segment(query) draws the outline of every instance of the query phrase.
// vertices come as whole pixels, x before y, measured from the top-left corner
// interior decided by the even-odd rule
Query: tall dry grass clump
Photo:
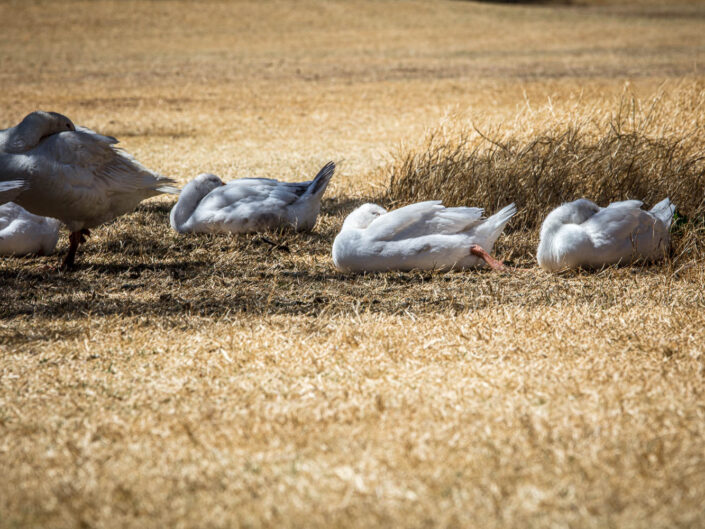
[[[549,107],[537,112],[523,111],[511,123],[498,126],[492,124],[444,126],[432,131],[419,146],[396,154],[390,169],[389,199],[397,203],[407,203],[420,200],[441,199],[447,205],[480,205],[490,211],[514,201],[521,210],[513,226],[531,228],[538,226],[549,211],[563,202],[586,196],[602,206],[614,200],[641,199],[649,206],[668,196],[677,204],[679,213],[689,218],[702,220],[705,210],[705,135],[702,131],[702,120],[705,115],[705,98],[697,86],[670,96],[661,94],[644,102],[624,94],[610,109],[597,106],[557,114]]]
[[[549,211],[564,202],[586,196],[602,206],[616,200],[639,199],[648,207],[669,196],[677,206],[677,219],[674,224],[673,255],[675,262],[705,259],[705,134],[702,127],[705,116],[705,95],[699,84],[668,93],[662,92],[644,101],[625,93],[618,100],[586,106],[577,101],[573,107],[559,112],[550,105],[534,111],[529,104],[510,121],[499,125],[489,122],[480,124],[446,123],[431,131],[420,146],[398,150],[389,169],[390,182],[387,199],[396,205],[439,198],[446,206],[467,205],[480,206],[491,212],[511,202],[517,203],[519,212],[507,229],[528,231],[522,254],[532,254],[538,228]]]

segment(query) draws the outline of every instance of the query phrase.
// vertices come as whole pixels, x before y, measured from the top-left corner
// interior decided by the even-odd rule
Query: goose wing
[[[428,201],[414,204],[397,209],[379,217],[370,224],[366,231],[368,235],[378,240],[399,240],[419,237],[435,234],[455,234],[466,230],[481,221],[483,210],[479,208],[460,207],[452,208],[445,208],[440,201]]]
[[[639,209],[643,206],[643,202],[638,200],[627,200],[621,201],[614,202],[608,205],[607,208],[632,208]]]
[[[583,226],[591,235],[596,245],[612,244],[616,244],[631,240],[632,235],[642,226],[644,219],[644,211],[640,209],[642,202],[634,200],[610,204],[607,208],[603,208],[584,223]]]
[[[8,173],[20,175],[30,181],[31,188],[17,197],[16,202],[34,214],[60,219],[73,231],[86,227],[93,227],[133,210],[142,200],[161,193],[179,193],[172,185],[173,181],[148,170],[128,154],[114,146],[117,140],[97,134],[87,129],[54,134],[46,138],[40,145],[24,154],[2,156],[2,160]]]
[[[174,181],[150,171],[127,153],[115,147],[117,139],[107,136],[101,135],[83,127],[77,127],[77,131],[63,132],[50,136],[38,147],[31,152],[32,158],[40,163],[51,164],[51,173],[43,177],[63,180],[64,185],[90,193],[92,189],[109,194],[127,194],[138,193],[157,194],[161,192],[173,192],[178,190],[170,186]]]
[[[213,207],[220,208],[235,205],[248,205],[266,207],[285,207],[293,203],[305,193],[309,183],[287,183],[265,178],[243,178],[229,182],[225,186],[217,188],[204,198],[200,205],[207,207]]]

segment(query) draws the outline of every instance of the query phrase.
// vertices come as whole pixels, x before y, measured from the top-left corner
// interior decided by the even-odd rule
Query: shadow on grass
[[[640,294],[659,298],[661,290],[647,286],[665,279],[659,267],[617,269],[598,274],[578,272],[558,277],[543,273],[533,265],[533,243],[529,235],[511,234],[501,239],[497,249],[515,269],[509,273],[475,270],[444,273],[426,271],[357,275],[337,273],[330,259],[331,244],[345,214],[368,199],[354,199],[331,199],[325,202],[326,212],[313,233],[269,232],[266,237],[291,249],[288,253],[263,242],[260,235],[175,235],[165,221],[169,208],[159,204],[145,204],[134,215],[108,227],[109,234],[97,229],[95,239],[80,252],[76,271],[56,272],[49,268],[59,262],[60,256],[37,258],[11,258],[0,260],[0,319],[7,320],[18,317],[36,317],[66,321],[97,317],[122,316],[160,319],[171,325],[196,325],[193,316],[235,320],[242,315],[353,315],[365,312],[392,314],[452,313],[505,306],[545,307],[563,303],[585,302],[607,307],[624,301],[625,288],[633,289],[635,275],[640,277]]]
[[[352,315],[366,312],[392,315],[434,313],[454,313],[513,305],[536,309],[563,303],[585,302],[604,307],[625,302],[624,284],[634,291],[635,276],[641,276],[640,295],[658,296],[658,289],[648,289],[647,281],[659,280],[652,269],[616,269],[603,274],[573,273],[557,277],[533,269],[501,274],[486,270],[442,273],[420,272],[356,275],[336,273],[327,263],[317,263],[311,268],[303,267],[289,257],[244,255],[243,260],[257,260],[248,267],[233,265],[220,267],[211,262],[186,260],[166,264],[110,265],[95,265],[74,275],[43,276],[34,274],[0,272],[0,283],[7,298],[0,309],[0,319],[28,316],[62,320],[113,316],[155,318],[174,325],[197,325],[191,317],[237,320],[241,315]],[[615,282],[623,285],[615,289]]]

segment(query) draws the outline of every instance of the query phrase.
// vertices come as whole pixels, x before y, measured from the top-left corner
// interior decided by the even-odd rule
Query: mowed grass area
[[[333,269],[329,247],[346,214],[365,200],[385,200],[390,177],[408,152],[420,152],[429,130],[474,130],[523,141],[574,122],[608,122],[625,94],[638,100],[636,114],[647,117],[653,97],[663,94],[648,134],[656,138],[686,137],[693,152],[704,145],[705,4],[698,2],[586,2],[573,6],[529,6],[466,2],[352,2],[112,2],[0,2],[0,127],[11,126],[33,109],[58,110],[81,124],[120,138],[122,146],[148,166],[183,183],[204,170],[228,178],[253,175],[307,180],[330,158],[340,163],[312,234],[273,233],[291,252],[275,250],[255,236],[178,236],[167,225],[173,198],[157,198],[93,233],[73,273],[54,272],[59,256],[0,259],[0,527],[702,527],[705,523],[705,237],[697,218],[678,226],[674,254],[664,263],[551,276],[537,268],[533,254],[538,235],[519,215],[495,250],[515,268],[505,275],[482,271],[346,276]]]

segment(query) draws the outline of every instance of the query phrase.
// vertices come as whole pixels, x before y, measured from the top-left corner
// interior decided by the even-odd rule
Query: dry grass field
[[[0,258],[0,527],[253,527],[642,527],[705,527],[705,163],[705,3],[590,0],[525,5],[460,1],[204,2],[130,1],[0,2],[0,128],[12,125],[33,109],[58,110],[83,125],[114,136],[144,164],[183,183],[205,170],[229,178],[251,175],[307,179],[330,158],[339,164],[312,234],[269,233],[292,251],[274,250],[257,236],[178,236],[167,225],[173,198],[151,199],[134,212],[98,229],[78,254],[79,269],[65,274],[53,268],[68,245],[65,231],[54,257]],[[348,276],[334,270],[329,247],[346,214],[368,199],[394,205],[435,195],[451,202],[485,206],[490,212],[514,199],[522,209],[495,248],[512,271],[422,272]],[[668,192],[682,209],[667,262],[549,275],[536,267],[537,224],[548,206],[579,192],[597,192],[601,198],[644,198],[649,205]]]

